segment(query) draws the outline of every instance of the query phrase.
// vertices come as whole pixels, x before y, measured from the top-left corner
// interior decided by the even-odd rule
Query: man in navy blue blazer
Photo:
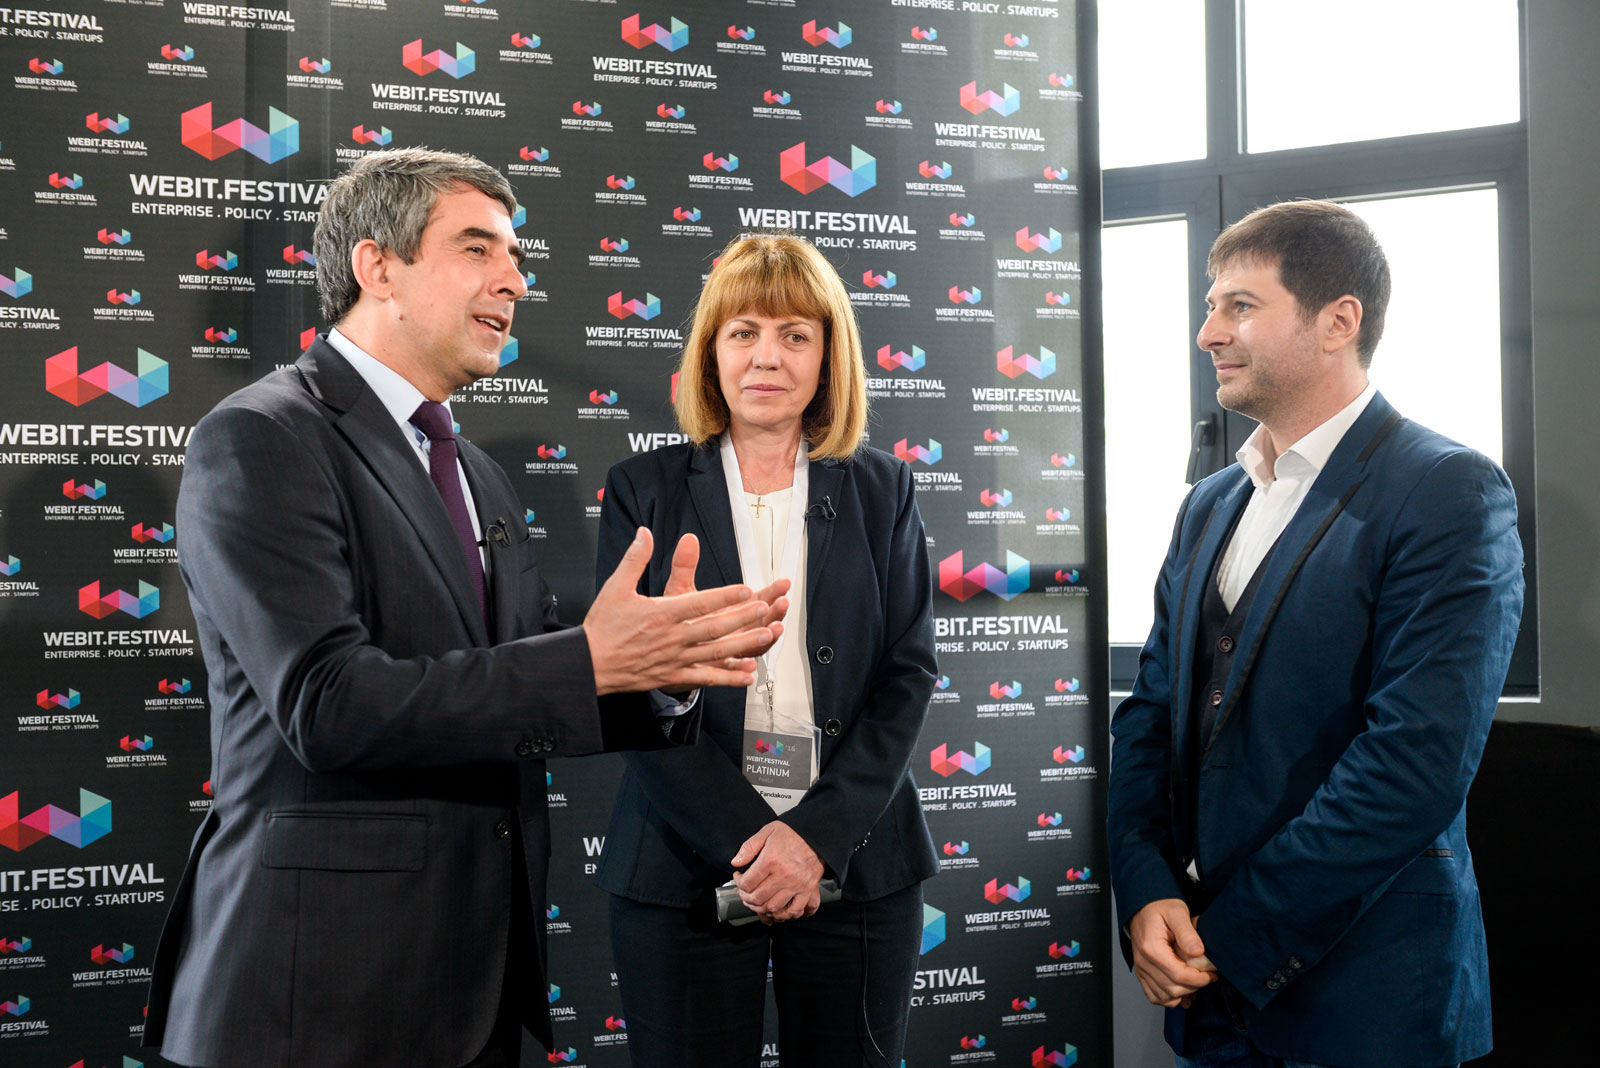
[[[1524,587],[1514,494],[1504,471],[1485,457],[1403,418],[1366,380],[1390,293],[1389,266],[1369,228],[1349,210],[1323,202],[1291,202],[1260,209],[1223,231],[1209,257],[1208,316],[1197,340],[1216,365],[1219,404],[1260,422],[1231,467],[1198,483],[1182,506],[1155,592],[1155,617],[1132,694],[1114,714],[1108,826],[1112,876],[1125,950],[1148,999],[1167,1008],[1166,1035],[1180,1066],[1438,1068],[1482,1055],[1491,1048],[1487,959],[1478,892],[1465,833],[1465,803],[1503,683],[1520,620]]]

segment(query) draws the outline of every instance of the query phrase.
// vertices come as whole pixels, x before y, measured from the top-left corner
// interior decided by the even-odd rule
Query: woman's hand
[[[750,865],[745,871],[734,871],[733,881],[740,892],[741,901],[766,924],[810,916],[816,912],[820,904],[819,882],[825,869],[818,856],[799,834],[783,822],[774,820],[764,826],[743,843],[730,864],[735,869]]]

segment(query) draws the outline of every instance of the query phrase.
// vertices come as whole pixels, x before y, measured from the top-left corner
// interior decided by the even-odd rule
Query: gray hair
[[[513,216],[518,208],[509,182],[494,168],[471,155],[414,147],[373,152],[361,158],[330,184],[314,230],[313,243],[321,314],[330,325],[338,324],[358,300],[361,291],[352,269],[352,251],[362,240],[372,239],[382,250],[396,254],[407,264],[414,262],[436,198],[465,185],[501,202]]]

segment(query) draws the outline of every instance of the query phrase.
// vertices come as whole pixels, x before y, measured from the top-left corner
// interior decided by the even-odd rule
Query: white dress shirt
[[[1371,383],[1347,406],[1284,450],[1270,466],[1266,459],[1265,426],[1258,426],[1235,455],[1254,484],[1254,491],[1238,523],[1218,569],[1217,584],[1225,606],[1231,612],[1269,551],[1293,518],[1332,453],[1376,393],[1376,386]]]

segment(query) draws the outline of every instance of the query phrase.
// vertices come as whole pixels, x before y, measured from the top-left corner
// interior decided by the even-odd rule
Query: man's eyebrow
[[[1253,291],[1243,288],[1237,288],[1224,291],[1218,295],[1219,301],[1225,303],[1235,298],[1244,297],[1261,304],[1261,300]],[[1205,299],[1206,306],[1211,307],[1216,306],[1209,294]]]
[[[498,244],[502,242],[502,235],[492,230],[474,226],[468,226],[457,233],[455,240],[459,242],[475,239],[488,241]],[[514,237],[509,244],[508,249],[514,260],[519,266],[525,261],[526,255]]]

